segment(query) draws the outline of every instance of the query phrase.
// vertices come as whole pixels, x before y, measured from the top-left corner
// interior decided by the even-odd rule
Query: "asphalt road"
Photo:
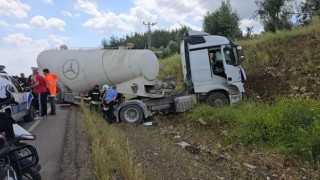
[[[34,141],[24,141],[27,143],[35,146],[38,152],[39,158],[39,163],[41,164],[42,168],[40,172],[43,179],[48,180],[58,180],[60,175],[60,168],[63,156],[63,149],[65,140],[66,128],[68,117],[69,108],[62,108],[58,105],[56,105],[57,109],[56,111],[57,115],[48,117],[42,120],[34,120],[33,122],[27,123],[23,122],[19,123],[24,128],[37,136],[37,139]]]

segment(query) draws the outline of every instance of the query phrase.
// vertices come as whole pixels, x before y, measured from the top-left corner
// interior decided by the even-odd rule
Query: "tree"
[[[249,27],[246,27],[246,32],[243,38],[246,39],[248,39],[252,37],[252,34],[253,26]]]
[[[204,17],[203,23],[203,27],[204,31],[210,33],[208,34],[220,35],[233,39],[241,38],[242,37],[242,33],[239,27],[239,23],[240,19],[237,13],[238,12],[232,11],[232,9],[229,0],[225,2],[223,1],[220,7],[217,11],[211,13],[207,12],[207,13]]]
[[[117,37],[113,35],[111,36],[109,41],[106,39],[105,38],[101,41],[103,49],[111,48],[115,48],[120,46],[124,46],[125,44],[125,40],[124,38],[120,38],[120,39]]]
[[[255,2],[259,9],[255,12],[255,16],[259,18],[262,23],[263,23],[265,31],[268,31],[275,32],[278,30],[287,29],[291,29],[293,26],[292,22],[290,21],[291,15],[290,16],[291,7],[286,5],[287,2],[294,1],[292,0],[256,0]]]
[[[301,19],[300,20],[302,24],[306,24],[310,23],[313,19],[314,17],[319,16],[320,16],[320,1],[318,0],[306,0],[306,1],[301,3],[300,5],[302,13],[301,15]]]

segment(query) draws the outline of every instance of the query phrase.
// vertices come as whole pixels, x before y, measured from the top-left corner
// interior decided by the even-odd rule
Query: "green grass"
[[[91,144],[94,164],[95,174],[98,179],[103,180],[116,179],[117,176],[120,179],[140,180],[147,179],[143,172],[141,168],[134,163],[133,158],[133,153],[122,134],[115,129],[114,127],[107,124],[105,120],[100,116],[102,115],[92,111],[82,105],[81,109],[82,108],[86,130],[88,136]]]
[[[246,59],[242,64],[246,70],[247,74],[253,74],[261,71],[267,65],[276,61],[291,61],[296,59],[301,61],[301,64],[308,63],[310,68],[310,59],[314,59],[315,54],[311,54],[307,50],[314,52],[319,50],[317,46],[312,43],[320,40],[320,30],[319,32],[320,24],[318,20],[306,27],[302,27],[292,30],[288,31],[279,31],[275,34],[276,33],[264,33],[255,38],[256,39],[239,41],[236,43],[243,46],[244,48]],[[313,63],[311,66],[315,64]]]
[[[278,99],[275,103],[269,104],[257,102],[243,102],[236,105],[220,108],[212,107],[205,105],[200,105],[193,110],[189,117],[190,121],[195,124],[199,124],[198,121],[201,118],[209,124],[207,126],[212,127],[212,130],[218,130],[215,128],[226,128],[218,131],[222,132],[227,130],[229,132],[226,136],[222,136],[226,142],[233,143],[239,143],[250,149],[251,148],[259,149],[263,151],[276,152],[298,157],[303,160],[308,160],[315,163],[320,161],[320,103],[314,100],[298,99]]]
[[[167,75],[171,75],[174,79],[176,81],[177,85],[176,89],[182,89],[183,85],[183,78],[182,71],[181,58],[179,54],[176,54],[168,58],[162,59],[159,62],[160,66],[159,79],[163,81],[164,79]]]

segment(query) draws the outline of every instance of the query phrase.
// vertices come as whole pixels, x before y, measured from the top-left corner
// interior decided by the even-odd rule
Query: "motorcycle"
[[[38,164],[39,159],[36,148],[33,146],[21,141],[30,140],[35,140],[36,136],[31,134],[20,126],[16,124],[13,124],[15,135],[14,139],[7,140],[3,134],[0,134],[0,180],[26,180],[24,179],[33,180],[41,180],[41,176],[39,172],[41,168],[40,164]]]

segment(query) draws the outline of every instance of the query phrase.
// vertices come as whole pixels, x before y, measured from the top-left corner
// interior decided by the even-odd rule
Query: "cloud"
[[[65,11],[61,11],[61,14],[65,16],[73,18],[71,17],[80,17],[80,14],[79,13],[75,14],[70,13],[72,12]]]
[[[6,57],[6,61],[1,62],[2,65],[6,66],[6,72],[7,72],[11,75],[20,75],[18,74],[23,73],[27,76],[31,74],[31,67],[36,67],[37,65],[36,60],[38,55],[43,49],[26,49],[20,50],[8,48],[1,48],[0,50],[0,54],[5,57]]]
[[[29,24],[21,23],[17,24],[14,25],[14,26],[19,29],[30,29],[30,28]]]
[[[202,29],[202,22],[203,18],[207,12],[214,12],[220,7],[222,0],[212,2],[208,1],[196,0],[192,1],[186,0],[133,0],[134,6],[130,9],[129,13],[123,14],[125,13],[118,14],[109,11],[107,12],[99,11],[97,3],[95,1],[85,0],[78,0],[75,5],[75,9],[76,9],[92,16],[83,23],[83,26],[96,29],[103,32],[114,33],[135,31],[136,32],[145,31],[145,27],[141,26],[143,21],[148,22],[163,22],[162,24],[158,24],[155,28],[163,26],[163,24],[172,24],[169,29],[179,27],[181,22],[187,25],[193,29],[200,30]],[[237,3],[241,3],[240,0],[231,0],[231,4]],[[255,6],[254,2],[251,2],[250,6]],[[245,9],[240,12],[249,12]]]
[[[69,37],[64,37],[53,35],[48,35],[50,36],[46,39],[39,39],[35,40],[30,37],[27,36],[23,33],[18,33],[14,34],[11,34],[4,37],[3,36],[3,41],[8,44],[9,44],[24,48],[37,48],[44,49],[50,47],[58,47],[63,44],[64,41],[69,39]]]
[[[249,27],[253,27],[253,33],[261,33],[259,32],[263,31],[263,27],[258,20],[250,19],[242,19],[240,22],[240,27],[245,35],[246,31],[246,28]]]
[[[0,54],[4,57],[6,57],[6,61],[0,63],[6,66],[6,70],[9,74],[13,75],[17,75],[22,72],[27,75],[31,73],[31,67],[37,66],[36,62],[38,54],[44,50],[49,47],[54,47],[56,48],[65,43],[63,42],[71,38],[67,37],[63,37],[54,35],[49,35],[49,37],[45,39],[34,39],[25,35],[24,33],[18,33],[14,34],[10,34],[2,38],[3,42],[18,47],[8,48],[0,48]]]
[[[19,18],[19,19],[26,18],[28,17],[27,12],[28,11],[30,10],[30,6],[26,5],[28,4],[24,4],[19,0],[0,0],[0,15],[12,17]]]
[[[88,0],[78,0],[75,5],[75,9],[84,11],[86,13],[93,16],[97,17],[103,15],[98,11],[96,3],[92,1]]]
[[[144,26],[142,26],[142,21],[151,21],[156,20],[157,16],[152,14],[151,12],[142,7],[138,6],[131,8],[129,14],[121,13],[122,14],[117,14],[113,12],[101,12],[99,11],[95,2],[86,0],[78,0],[74,8],[87,14],[93,16],[85,21],[82,25],[86,27],[94,28],[100,30],[98,31],[107,32],[110,34],[122,32],[128,33],[129,32],[136,31],[134,32],[144,31]]]
[[[8,28],[10,26],[7,22],[3,21],[0,20],[0,27]]]
[[[52,18],[46,19],[45,17],[38,15],[39,16],[35,16],[30,20],[30,24],[36,26],[47,29],[57,29],[62,31],[64,30],[64,26],[66,25],[64,21],[60,19],[56,18]]]
[[[178,22],[180,23],[176,23],[169,27],[169,30],[175,30],[179,29],[184,26],[186,26],[192,29],[192,30],[201,31],[202,31],[202,28],[199,27],[194,25],[187,22]]]
[[[41,1],[47,4],[52,5],[53,5],[53,1],[51,0],[43,0]]]

